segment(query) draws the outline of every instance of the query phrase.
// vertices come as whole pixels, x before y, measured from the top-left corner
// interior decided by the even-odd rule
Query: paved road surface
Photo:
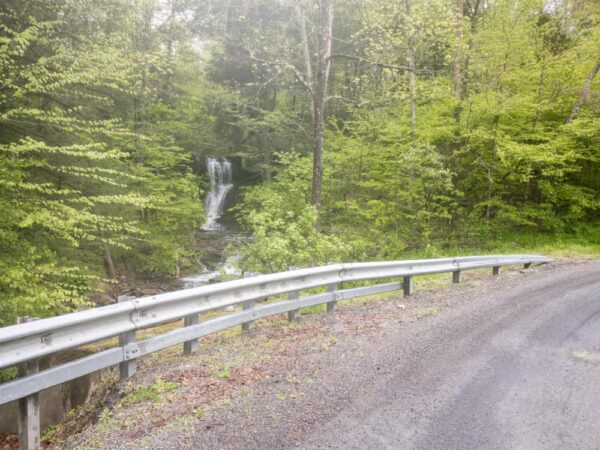
[[[569,267],[540,274],[522,283],[507,286],[479,307],[453,318],[442,326],[430,330],[430,335],[411,345],[411,351],[403,353],[392,375],[382,384],[358,393],[357,399],[323,427],[312,432],[301,445],[306,448],[369,449],[600,449],[600,263],[593,263],[578,267]]]

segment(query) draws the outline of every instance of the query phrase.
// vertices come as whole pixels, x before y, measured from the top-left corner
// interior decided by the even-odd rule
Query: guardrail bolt
[[[500,266],[494,266],[492,270],[492,275],[494,276],[498,276],[500,272]]]
[[[334,300],[329,302],[327,302],[327,313],[333,313],[335,309],[337,302],[335,299],[335,293],[338,289],[338,284],[330,284],[327,289],[329,293],[331,293]]]
[[[137,359],[132,359],[130,360],[125,360],[119,364],[120,380],[124,380],[132,376],[136,373],[137,369]],[[119,345],[124,348],[128,345],[136,343],[136,338],[135,331],[131,331],[129,332],[121,333],[119,336]],[[119,304],[120,303],[134,299],[136,297],[126,296],[119,296],[117,300]]]
[[[197,350],[198,346],[198,339],[194,339],[189,341],[184,342],[183,349],[184,355],[191,355]],[[198,314],[193,314],[184,317],[184,327],[187,327],[199,324],[199,319]]]
[[[461,282],[461,271],[454,271],[453,274],[453,283],[457,284]]]
[[[18,425],[19,447],[22,450],[40,450],[40,415],[39,392],[18,400]],[[18,365],[18,373],[19,377],[23,377],[39,372],[39,360],[34,360]],[[27,323],[34,320],[28,317],[21,317],[17,319],[17,324]]]
[[[301,318],[301,314],[299,309],[295,309],[295,310],[288,311],[288,322],[299,322]],[[298,291],[293,291],[288,294],[288,299],[291,301],[296,300],[300,298],[300,295]]]
[[[408,296],[412,295],[414,291],[414,287],[413,278],[412,276],[406,276],[403,278],[403,282],[402,284],[404,296]]]

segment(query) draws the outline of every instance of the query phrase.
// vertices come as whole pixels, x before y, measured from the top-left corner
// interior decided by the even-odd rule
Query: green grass
[[[226,369],[222,369],[224,370],[220,370],[212,372],[211,376],[214,378],[226,379],[230,378],[230,371]]]
[[[490,250],[494,250],[500,253],[539,253],[548,256],[560,258],[565,257],[600,257],[600,229],[582,229],[580,233],[574,234],[553,234],[527,233],[513,234],[505,236],[501,239],[494,242],[490,245]]]
[[[168,382],[161,379],[158,379],[154,385],[140,387],[126,396],[121,400],[120,405],[124,406],[136,404],[144,402],[161,403],[163,400],[164,394],[172,391],[180,387],[180,384],[175,382]]]
[[[326,304],[322,304],[320,305],[316,305],[308,307],[302,308],[300,310],[302,315],[306,315],[317,314],[322,313],[326,311]],[[302,296],[306,296],[303,291]]]
[[[16,378],[17,378],[18,372],[16,367],[11,367],[6,369],[0,370],[0,383],[2,383],[10,381]]]
[[[401,255],[396,259],[412,259],[475,255],[496,254],[516,254],[523,253],[544,255],[557,258],[595,258],[600,257],[600,226],[582,226],[570,232],[562,232],[552,233],[527,230],[499,233],[494,236],[481,236],[479,243],[467,244],[456,244],[448,243],[436,247],[432,247]]]

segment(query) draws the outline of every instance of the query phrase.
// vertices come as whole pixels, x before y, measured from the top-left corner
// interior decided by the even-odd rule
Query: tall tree
[[[581,93],[571,112],[566,120],[566,123],[571,123],[577,116],[582,107],[583,107],[590,97],[592,84],[596,75],[600,70],[600,57],[594,66],[585,80],[582,88]]]
[[[409,88],[410,110],[411,124],[412,130],[411,132],[414,140],[415,134],[414,128],[415,129],[417,125],[417,84],[416,75],[415,52],[414,32],[413,31],[411,0],[406,0],[406,13],[408,29],[407,34],[407,56],[408,68]]]
[[[320,229],[320,216],[322,196],[323,172],[323,155],[325,120],[325,106],[330,73],[332,49],[332,38],[335,0],[320,0],[319,5],[320,24],[318,56],[316,63],[314,87],[312,92],[313,110],[313,164],[312,187],[312,202],[317,212],[317,219],[316,228]]]
[[[464,0],[456,0],[455,7],[455,41],[454,70],[453,78],[454,94],[459,103],[462,99],[463,91],[463,82],[462,63],[463,55],[464,27],[463,21],[464,19]],[[457,108],[457,114],[460,114],[460,105]]]
[[[125,97],[131,82],[131,62],[121,48],[110,45],[108,39],[93,35],[93,25],[88,34],[72,35],[78,4],[56,7],[56,2],[42,0],[28,3],[27,8],[8,7],[0,12],[0,77],[2,81],[0,101],[0,202],[3,215],[0,225],[2,251],[0,260],[3,276],[0,280],[0,290],[3,298],[0,304],[0,321],[5,324],[17,315],[52,315],[81,305],[89,292],[95,269],[89,261],[98,261],[106,245],[125,246],[129,237],[140,235],[140,228],[127,217],[127,213],[148,203],[148,198],[130,191],[127,186],[137,179],[127,169],[127,155],[119,142],[132,138],[132,134],[114,111],[113,97]],[[111,260],[106,260],[108,276],[115,275]]]

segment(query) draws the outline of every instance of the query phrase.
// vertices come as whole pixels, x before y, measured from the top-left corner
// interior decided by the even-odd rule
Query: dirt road
[[[600,263],[581,268],[569,268],[540,275],[525,282],[506,286],[475,307],[463,312],[458,310],[441,325],[411,338],[411,350],[399,356],[389,378],[363,392],[357,392],[357,398],[322,428],[310,434],[301,446],[308,448],[486,449],[600,449]],[[394,348],[390,342],[390,357],[393,358]]]

